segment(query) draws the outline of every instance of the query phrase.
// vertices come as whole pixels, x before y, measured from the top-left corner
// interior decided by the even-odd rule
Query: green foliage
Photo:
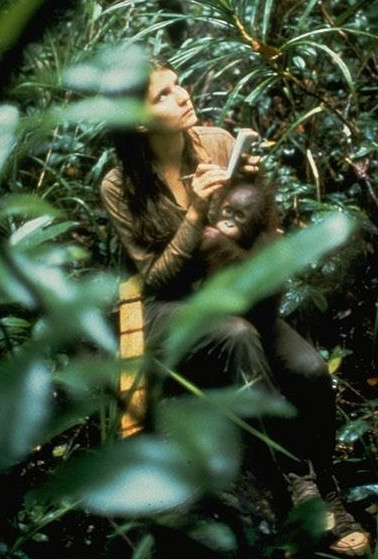
[[[290,512],[284,524],[282,532],[278,537],[277,548],[282,549],[292,554],[296,554],[309,549],[320,542],[324,528],[324,504],[319,500],[311,500],[295,508]]]
[[[19,38],[24,27],[43,2],[43,0],[32,0],[27,3],[19,0],[12,3],[12,6],[9,2],[5,9],[3,9],[0,27],[0,33],[1,37],[0,50],[2,53],[12,46]]]
[[[81,506],[100,515],[143,517],[165,513],[194,501],[203,493],[214,493],[227,486],[236,474],[240,463],[240,442],[234,427],[221,410],[214,409],[211,394],[206,401],[190,398],[181,402],[166,402],[157,409],[157,421],[163,427],[159,433],[141,436],[120,441],[97,451],[92,450],[85,456],[80,456],[58,470],[50,484],[44,486],[41,492],[42,497],[66,499],[69,495],[75,501],[80,501]],[[209,427],[199,430],[199,423],[203,424],[204,419]],[[181,407],[177,417],[177,405]]]
[[[49,417],[52,413],[53,395],[54,352],[63,351],[78,339],[86,340],[106,353],[114,353],[117,346],[113,333],[101,313],[112,301],[116,295],[113,277],[104,275],[96,279],[89,277],[79,282],[69,276],[69,267],[86,257],[84,251],[78,247],[55,242],[73,228],[76,223],[66,221],[54,222],[58,212],[47,203],[35,196],[25,195],[11,195],[3,199],[3,206],[0,210],[0,218],[12,222],[12,232],[8,239],[2,241],[0,253],[1,283],[1,306],[11,314],[1,321],[2,336],[5,352],[0,364],[2,375],[2,409],[3,417],[1,438],[4,443],[1,467],[5,469],[26,457],[33,446],[47,438]],[[28,335],[20,338],[16,329],[12,328],[12,319],[23,325],[24,331],[28,328]],[[26,218],[42,213],[40,216],[30,220]]]
[[[304,231],[299,232],[295,236],[281,239],[255,257],[216,276],[207,283],[175,317],[172,326],[168,344],[168,352],[171,364],[175,364],[188,349],[191,343],[216,321],[228,314],[242,314],[261,299],[274,293],[283,283],[286,279],[299,271],[330,250],[343,243],[347,240],[352,230],[352,224],[343,214],[337,214]]]

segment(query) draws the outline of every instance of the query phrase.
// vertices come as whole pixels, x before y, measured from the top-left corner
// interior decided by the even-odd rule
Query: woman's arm
[[[123,176],[120,168],[111,170],[104,178],[101,185],[101,195],[111,223],[127,253],[133,261],[145,284],[154,290],[168,289],[175,284],[178,278],[185,276],[185,272],[200,244],[203,232],[203,227],[207,219],[207,210],[210,198],[224,183],[223,178],[224,172],[234,140],[232,136],[222,129],[214,129],[201,127],[195,132],[196,138],[194,144],[199,160],[208,162],[199,165],[192,180],[192,200],[188,210],[171,241],[160,254],[147,249],[143,245],[136,242],[134,236],[133,218],[122,194],[123,190]]]
[[[110,221],[128,254],[133,261],[146,286],[156,291],[168,288],[185,275],[185,270],[192,259],[201,242],[210,195],[221,187],[223,170],[214,165],[202,164],[198,167],[196,176],[193,180],[193,198],[187,212],[172,239],[160,254],[148,250],[135,241],[133,233],[133,219],[126,202],[122,196],[122,175],[120,169],[112,169],[104,178],[101,185],[101,192],[102,200],[109,216]]]
[[[160,255],[155,252],[136,242],[134,232],[134,222],[133,217],[123,196],[122,173],[118,167],[108,172],[102,181],[100,189],[102,201],[109,217],[110,222],[126,252],[133,262],[146,285],[158,290],[174,282],[176,277],[191,259],[195,250],[199,243],[202,235],[202,223],[189,211],[187,216],[185,216],[172,240]]]

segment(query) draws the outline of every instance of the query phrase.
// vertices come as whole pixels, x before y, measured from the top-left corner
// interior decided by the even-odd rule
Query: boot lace
[[[319,490],[316,484],[316,476],[311,467],[309,474],[301,475],[302,476],[292,473],[290,473],[285,476],[287,480],[288,484],[288,489],[294,506],[297,506],[311,499],[319,498],[320,500],[321,496]]]

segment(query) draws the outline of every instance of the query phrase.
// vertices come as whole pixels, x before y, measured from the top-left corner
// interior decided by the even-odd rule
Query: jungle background
[[[235,135],[239,127],[253,127],[264,141],[253,147],[276,185],[284,239],[281,251],[262,255],[259,272],[248,265],[221,277],[192,302],[191,312],[175,329],[168,348],[177,357],[198,326],[223,313],[254,303],[268,288],[286,282],[281,314],[311,340],[328,362],[337,395],[338,444],[334,462],[349,506],[372,536],[371,556],[376,558],[377,466],[377,329],[378,137],[377,132],[378,12],[375,0],[304,0],[123,1],[3,0],[0,5],[0,180],[0,349],[0,447],[1,489],[0,555],[9,559],[47,556],[77,558],[161,558],[186,551],[200,557],[281,557],[285,551],[314,556],[332,557],[319,536],[319,512],[314,507],[276,517],[271,509],[269,493],[250,472],[242,477],[240,430],[247,429],[246,412],[285,414],[286,410],[253,394],[232,390],[203,393],[189,385],[187,397],[155,406],[155,431],[120,440],[118,423],[125,407],[118,390],[120,366],[127,373],[129,365],[118,358],[118,284],[128,277],[124,254],[108,222],[98,194],[101,177],[116,160],[106,132],[116,125],[135,126],[147,119],[141,102],[146,80],[145,52],[170,59],[193,96],[202,124],[221,125]],[[224,497],[235,484],[240,491]]]

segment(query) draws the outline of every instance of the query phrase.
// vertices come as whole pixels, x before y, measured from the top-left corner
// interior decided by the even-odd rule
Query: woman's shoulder
[[[103,177],[102,182],[108,183],[109,182],[118,184],[118,183],[122,182],[122,170],[120,165],[119,165],[112,167],[105,173]]]
[[[227,165],[234,142],[234,137],[226,130],[220,127],[214,126],[200,126],[196,127],[193,127],[190,131],[194,146],[200,160],[207,162],[213,162],[223,166]]]
[[[101,191],[116,190],[122,188],[122,183],[123,179],[121,167],[117,166],[111,168],[106,172],[101,181]]]
[[[233,141],[234,139],[230,132],[223,128],[218,126],[194,126],[190,131],[193,136],[198,138],[199,140],[210,141],[215,138],[221,138],[228,141]]]

